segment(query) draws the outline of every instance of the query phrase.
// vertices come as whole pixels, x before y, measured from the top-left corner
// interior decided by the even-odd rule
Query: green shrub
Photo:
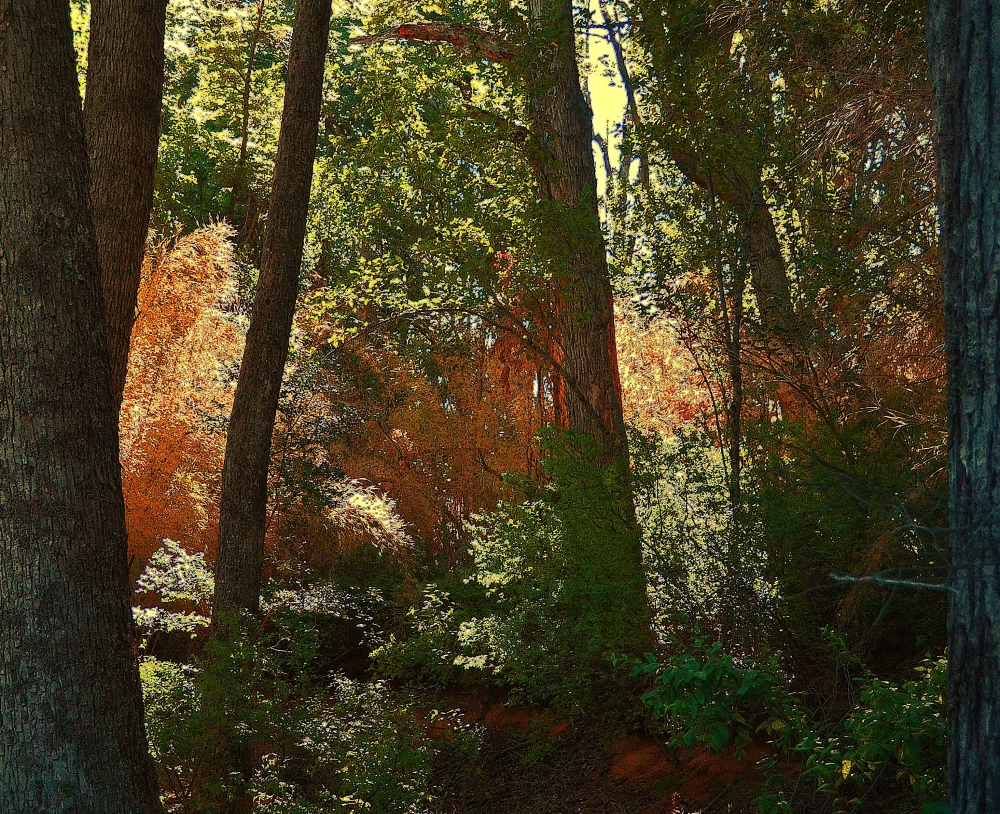
[[[374,650],[372,656],[380,674],[388,678],[429,687],[439,688],[462,681],[470,669],[485,667],[485,657],[481,660],[467,655],[469,642],[463,639],[459,611],[449,592],[440,588],[436,582],[424,586],[419,604],[412,607],[406,613],[407,632],[402,635],[391,633],[386,643]]]
[[[857,704],[844,721],[840,732],[833,736],[807,738],[797,748],[808,756],[804,776],[813,779],[819,791],[834,795],[838,801],[852,807],[860,806],[865,793],[879,783],[894,783],[912,794],[919,803],[942,801],[946,795],[946,659],[936,659],[928,658],[917,668],[917,679],[898,684],[869,676],[859,679],[861,686]]]
[[[723,649],[722,644],[701,638],[696,640],[696,653],[674,656],[667,665],[662,665],[651,655],[635,663],[633,676],[655,676],[656,686],[642,696],[642,700],[658,723],[670,734],[671,744],[689,746],[700,742],[719,752],[733,743],[739,752],[758,734],[779,745],[788,745],[793,734],[801,727],[803,714],[785,688],[777,657],[741,663]]]
[[[420,604],[409,611],[409,632],[394,636],[376,655],[382,670],[391,677],[440,684],[472,676],[511,688],[521,700],[549,703],[566,710],[588,706],[599,694],[615,698],[622,675],[609,669],[612,656],[625,652],[635,655],[652,646],[638,531],[625,504],[621,473],[597,465],[593,444],[573,434],[549,432],[543,438],[547,484],[519,483],[529,499],[519,503],[500,503],[493,512],[475,517],[468,527],[472,565],[458,591],[443,592],[435,585],[427,586]]]
[[[474,679],[481,683],[503,685],[513,690],[515,699],[552,704],[565,710],[586,706],[614,672],[608,669],[613,651],[602,635],[604,628],[591,616],[580,612],[580,603],[571,594],[578,579],[567,562],[564,524],[550,501],[538,500],[515,504],[501,503],[493,513],[477,517],[469,528],[474,563],[457,596],[432,584],[425,587],[420,604],[409,610],[407,634],[391,636],[388,643],[373,654],[381,672],[388,677],[434,686]]]
[[[267,621],[234,628],[225,641],[213,640],[195,665],[182,665],[146,658],[141,665],[150,749],[159,769],[168,814],[206,814],[220,810],[237,789],[247,789],[262,810],[296,814],[367,811],[388,814],[423,811],[431,797],[430,770],[439,745],[426,735],[412,706],[384,682],[365,682],[317,672],[314,665],[321,638],[316,626],[317,600],[326,594],[314,592],[304,601],[300,592],[274,592],[266,601]],[[475,733],[465,728],[450,748],[475,749]],[[250,766],[240,756],[251,755]]]
[[[206,563],[203,552],[190,553],[178,542],[164,538],[162,547],[155,552],[137,581],[136,594],[143,597],[145,607],[135,607],[133,613],[137,625],[147,633],[156,631],[189,633],[193,638],[199,629],[207,627],[211,616],[211,599],[214,593],[214,576]]]
[[[752,484],[745,484],[742,511],[736,517],[731,509],[724,462],[716,441],[703,430],[681,429],[667,440],[657,433],[630,432],[637,512],[643,535],[644,555],[655,619],[664,639],[696,638],[695,626],[748,650],[766,648],[777,589],[768,572],[764,529],[760,523]]]

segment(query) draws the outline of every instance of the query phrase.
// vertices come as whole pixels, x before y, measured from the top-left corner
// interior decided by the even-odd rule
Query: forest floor
[[[769,756],[752,744],[738,758],[732,747],[719,755],[701,747],[672,749],[647,734],[619,732],[608,721],[596,719],[573,721],[558,718],[551,712],[507,704],[500,700],[468,694],[461,698],[451,697],[447,701],[461,709],[464,723],[479,725],[482,739],[477,760],[471,764],[459,754],[442,753],[435,767],[436,810],[444,814],[611,814],[682,814],[757,811],[755,802],[765,775],[757,762]],[[432,735],[445,740],[455,736],[449,723],[425,721]]]

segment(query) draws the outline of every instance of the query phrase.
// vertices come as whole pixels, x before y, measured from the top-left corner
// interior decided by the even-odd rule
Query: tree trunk
[[[773,217],[758,184],[738,211],[747,221],[749,252],[750,281],[764,328],[772,335],[787,336],[796,332],[797,320],[791,297],[791,289],[785,261],[778,238]]]
[[[535,167],[542,199],[547,203],[546,240],[551,264],[565,388],[567,426],[571,433],[594,440],[596,456],[586,464],[597,471],[581,471],[578,481],[564,491],[565,498],[574,489],[583,511],[566,515],[563,520],[577,583],[590,585],[588,595],[580,598],[582,613],[594,617],[608,646],[636,650],[651,645],[641,541],[635,518],[616,344],[613,295],[604,238],[599,221],[592,116],[580,86],[571,0],[531,0],[538,47],[530,65],[529,88],[533,130],[538,157]]]
[[[164,74],[164,32],[166,0],[92,0],[84,122],[90,166],[90,196],[105,308],[113,393],[116,407],[120,406],[126,378],[130,339],[135,317],[138,288],[153,201],[154,177],[160,132],[162,93]]]
[[[458,23],[439,21],[401,24],[374,35],[353,38],[352,43],[375,43],[390,37],[453,44],[459,51],[518,66],[525,62],[532,121],[532,163],[538,182],[546,244],[543,248],[550,263],[559,341],[550,354],[560,380],[553,390],[555,423],[570,430],[569,438],[593,441],[593,455],[584,455],[574,471],[563,468],[563,509],[574,500],[580,501],[579,511],[564,512],[564,527],[572,552],[574,578],[578,584],[589,584],[591,595],[579,598],[582,615],[597,616],[608,646],[626,650],[652,645],[639,530],[636,523],[615,338],[613,293],[598,209],[592,118],[580,85],[571,0],[531,0],[534,34],[523,47],[512,46],[491,32]],[[565,415],[560,411],[565,394]]]
[[[0,0],[0,557],[0,811],[10,814],[88,811],[117,814],[159,811],[154,769],[147,752],[131,610],[118,440],[96,250],[88,203],[87,159],[67,0]]]
[[[571,0],[532,0],[532,12],[539,24],[538,42],[543,43],[530,82],[533,129],[540,154],[536,172],[542,197],[550,203],[551,228],[547,229],[557,298],[557,315],[561,330],[567,394],[568,425],[595,438],[601,463],[608,464],[627,459],[628,451],[617,366],[613,298],[604,239],[599,222],[596,173],[593,151],[592,115],[582,92],[576,56]]]
[[[255,25],[250,34],[241,102],[241,130],[239,155],[233,177],[233,183],[225,218],[237,227],[237,246],[245,243],[247,222],[251,220],[249,206],[250,180],[248,162],[248,152],[253,73],[256,63],[256,55],[263,29],[266,0],[258,0],[257,4]],[[237,222],[236,213],[239,208],[241,217]]]
[[[670,151],[671,157],[688,180],[717,196],[747,224],[748,258],[750,281],[764,328],[772,335],[787,336],[796,330],[797,321],[792,302],[790,282],[772,214],[762,193],[759,170],[745,171],[728,168],[718,173],[706,169],[704,160],[692,149],[675,145]]]
[[[282,118],[259,280],[228,431],[222,485],[219,541],[213,621],[235,616],[240,610],[258,611],[263,560],[269,455],[279,394],[287,355],[299,279],[318,130],[332,0],[301,0],[293,28]]]
[[[948,704],[949,805],[950,814],[984,814],[1000,810],[1000,520],[1000,338],[1000,148],[995,121],[1000,99],[1000,78],[994,66],[1000,63],[1000,4],[930,0],[927,21],[930,65],[938,116],[939,205],[945,298],[946,343],[949,378],[949,547],[951,595]]]

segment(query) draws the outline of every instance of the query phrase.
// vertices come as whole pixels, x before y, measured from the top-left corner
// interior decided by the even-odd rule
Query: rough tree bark
[[[535,169],[542,198],[548,203],[546,237],[552,270],[567,407],[567,428],[596,442],[597,479],[583,471],[573,490],[564,489],[564,500],[574,490],[585,511],[564,516],[568,552],[579,585],[586,585],[586,595],[579,596],[581,619],[592,617],[606,644],[624,650],[641,649],[652,645],[640,535],[636,524],[615,337],[614,303],[605,242],[599,219],[592,114],[582,91],[577,60],[572,0],[531,0],[535,43],[528,60],[528,90],[536,154]]]
[[[0,810],[8,814],[98,811],[106,814],[159,811],[154,769],[147,753],[126,560],[126,537],[117,430],[95,243],[88,207],[87,159],[67,0],[0,0],[0,632]]]
[[[553,221],[547,236],[550,241],[563,350],[562,364],[567,382],[568,428],[590,434],[597,442],[600,464],[627,463],[628,453],[617,360],[612,290],[605,245],[598,214],[597,183],[593,147],[592,115],[582,92],[577,62],[571,0],[532,0],[532,12],[538,26],[539,53],[531,62],[529,89],[533,131],[539,153],[536,169],[541,195],[553,205],[549,214]]]
[[[138,288],[153,201],[154,177],[160,132],[162,93],[164,74],[164,32],[166,0],[92,0],[84,116],[84,123],[90,166],[90,195],[105,307],[113,393],[119,408],[126,380],[130,339],[135,317]]]
[[[241,610],[258,611],[264,548],[268,467],[273,429],[294,314],[317,139],[332,0],[301,0],[295,19],[289,56],[283,113],[258,285],[228,430],[222,484],[220,525],[213,621],[217,627],[222,620],[236,616]]]
[[[931,0],[928,7],[927,28],[931,74],[938,116],[939,203],[949,385],[949,532],[950,588],[948,714],[949,810],[952,814],[984,814],[1000,810],[1000,517],[1000,334],[1000,131],[996,112],[1000,106],[1000,4]]]

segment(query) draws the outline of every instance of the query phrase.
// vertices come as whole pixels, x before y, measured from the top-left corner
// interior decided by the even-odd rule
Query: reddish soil
[[[666,753],[658,742],[647,737],[632,736],[615,742],[611,748],[612,755],[611,776],[617,779],[623,779],[637,785],[652,786],[676,769],[668,758]]]

